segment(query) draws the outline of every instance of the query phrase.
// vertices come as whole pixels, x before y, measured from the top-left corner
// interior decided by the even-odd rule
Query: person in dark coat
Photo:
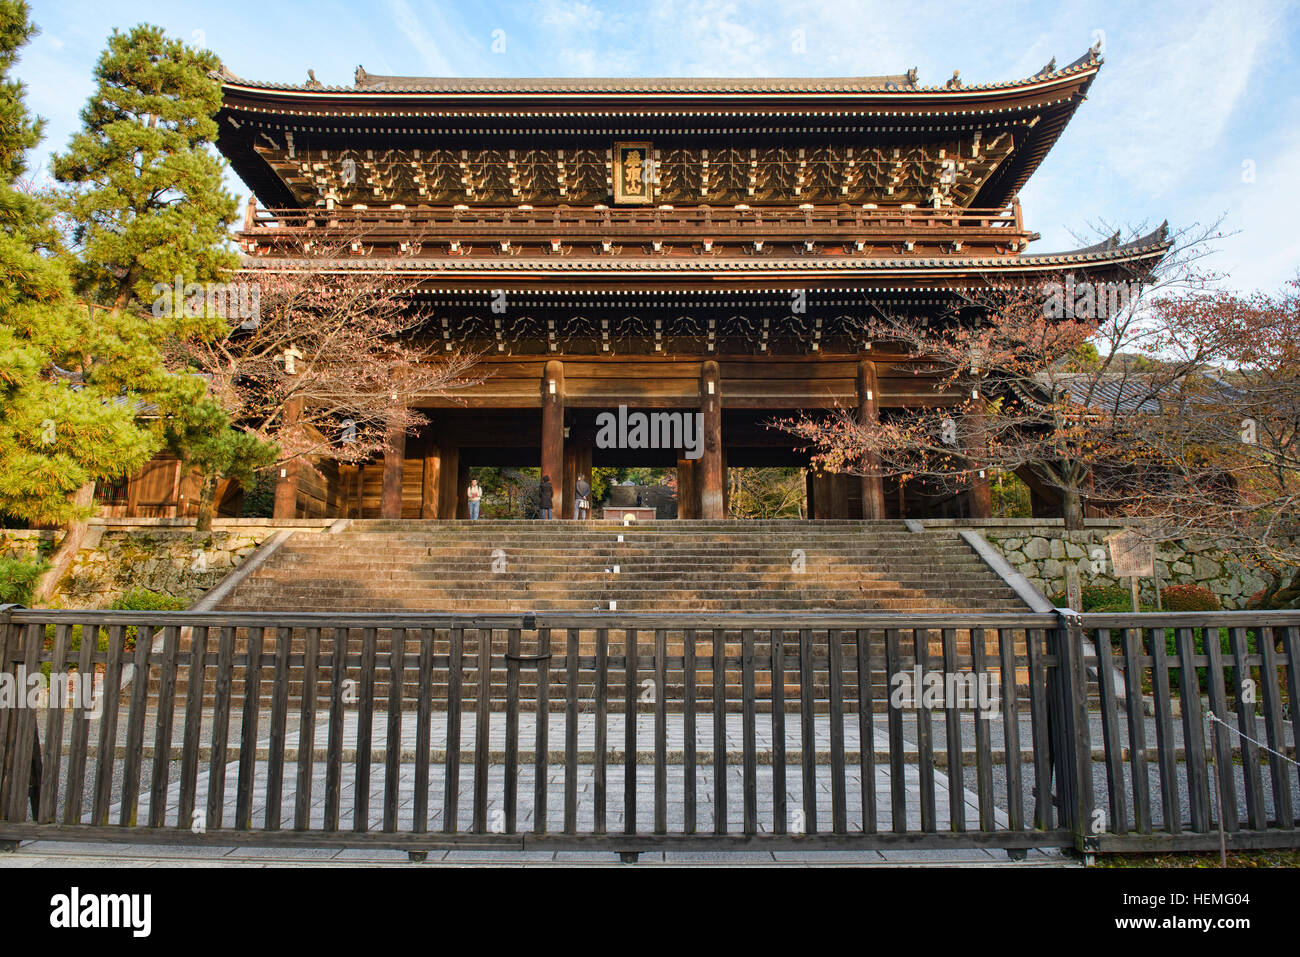
[[[543,474],[538,494],[539,508],[539,517],[542,519],[551,519],[553,516],[553,491],[550,476]]]

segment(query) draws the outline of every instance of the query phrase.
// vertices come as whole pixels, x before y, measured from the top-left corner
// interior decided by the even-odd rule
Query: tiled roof
[[[358,66],[352,86],[325,85],[317,81],[295,84],[247,80],[225,71],[219,76],[225,85],[257,89],[342,94],[445,94],[473,96],[564,95],[609,95],[772,94],[776,95],[962,93],[1014,89],[1095,69],[1102,61],[1096,46],[1067,66],[1057,69],[1054,61],[1034,75],[1019,80],[973,85],[961,85],[956,76],[940,85],[919,85],[916,69],[897,75],[850,77],[721,78],[564,78],[405,77],[370,74]]]

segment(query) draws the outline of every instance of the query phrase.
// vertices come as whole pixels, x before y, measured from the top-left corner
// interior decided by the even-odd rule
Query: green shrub
[[[125,593],[109,607],[116,610],[165,611],[185,610],[190,604],[188,599],[176,597],[156,592],[143,588],[136,588]]]
[[[1219,597],[1205,587],[1192,584],[1169,585],[1160,590],[1164,611],[1179,612],[1217,611],[1223,610]]]
[[[33,589],[40,577],[50,565],[43,558],[31,559],[16,557],[0,557],[0,604],[18,604],[27,605],[31,603]]]

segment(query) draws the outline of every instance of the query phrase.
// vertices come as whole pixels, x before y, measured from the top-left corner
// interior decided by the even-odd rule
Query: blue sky
[[[372,73],[471,76],[825,76],[898,73],[916,65],[923,83],[940,83],[958,69],[967,84],[1008,80],[1034,74],[1053,57],[1065,65],[1101,37],[1106,62],[1086,101],[1021,196],[1027,224],[1044,236],[1030,251],[1048,252],[1092,241],[1099,227],[1153,227],[1166,218],[1176,227],[1225,219],[1212,263],[1235,288],[1276,291],[1300,269],[1300,191],[1300,4],[1278,0],[1156,3],[1034,2],[849,2],[845,0],[719,0],[607,3],[590,0],[449,3],[432,0],[378,0],[372,3],[224,0],[219,3],[148,0],[32,0],[33,16],[43,33],[28,47],[16,73],[29,85],[29,105],[49,122],[39,161],[66,145],[91,88],[90,73],[110,31],[146,20],[216,52],[236,75],[259,80],[304,82],[310,67],[324,84],[350,84],[358,63]],[[248,191],[232,176],[232,189],[244,196]]]

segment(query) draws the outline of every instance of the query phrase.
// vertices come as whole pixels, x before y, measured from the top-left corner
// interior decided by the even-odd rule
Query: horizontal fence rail
[[[949,615],[335,614],[64,611],[0,609],[0,841],[40,838],[157,843],[366,846],[421,852],[443,848],[603,848],[627,853],[666,848],[820,848],[1073,847],[1085,851],[1159,847],[1217,847],[1220,806],[1229,843],[1251,846],[1297,844],[1294,690],[1298,615]]]

